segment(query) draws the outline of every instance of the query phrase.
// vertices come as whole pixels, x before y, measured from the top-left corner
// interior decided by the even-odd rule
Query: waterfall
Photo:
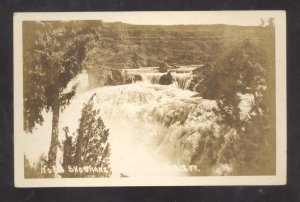
[[[188,73],[171,73],[171,74],[173,78],[173,84],[179,88],[184,90],[188,90],[190,89],[190,85],[194,77],[194,76]],[[155,84],[159,84],[159,80],[161,76],[165,74],[166,73],[148,73],[146,74],[141,74],[143,81],[147,82],[145,83]]]
[[[179,173],[152,172],[157,167],[164,167],[176,164],[185,164],[189,165],[191,161],[191,155],[197,146],[197,142],[200,137],[199,131],[209,128],[215,124],[215,117],[211,109],[216,106],[214,101],[205,100],[193,97],[195,93],[191,91],[179,89],[174,85],[167,86],[150,84],[146,82],[139,82],[131,84],[115,86],[107,86],[91,90],[78,96],[72,101],[70,106],[64,111],[61,117],[62,122],[61,126],[67,125],[71,131],[75,131],[78,126],[78,121],[83,102],[84,104],[92,94],[96,93],[95,101],[95,107],[100,109],[101,116],[110,132],[110,136],[109,140],[112,148],[111,161],[113,174],[117,176],[121,173],[131,176],[160,175],[174,175]],[[156,77],[158,75],[153,75],[148,77],[149,80]],[[177,145],[179,148],[172,148]],[[189,155],[188,159],[185,155]]]
[[[158,84],[159,82],[160,77],[165,73],[144,73],[140,75],[142,76],[142,78],[145,83],[154,84]]]
[[[173,78],[177,84],[178,88],[186,90],[190,89],[190,85],[194,77],[194,75],[192,75],[189,73],[180,73],[182,74],[174,73],[176,74],[172,74]]]
[[[159,73],[141,75],[144,81],[123,85],[99,87],[85,92],[77,93],[65,110],[61,113],[59,127],[60,127],[59,138],[60,143],[64,140],[64,136],[63,127],[68,126],[71,134],[77,130],[82,107],[95,92],[96,94],[94,100],[95,104],[94,107],[100,110],[101,117],[109,130],[109,141],[111,145],[111,164],[113,177],[119,177],[121,173],[130,176],[186,175],[188,173],[180,173],[168,170],[168,173],[158,168],[174,166],[175,165],[201,165],[201,153],[197,150],[200,143],[207,141],[207,137],[219,138],[221,127],[218,123],[218,116],[216,116],[213,109],[217,106],[215,100],[207,100],[194,96],[196,93],[186,89],[192,77],[191,75],[180,74],[172,74],[175,81],[172,85],[157,85],[157,80],[163,74]],[[26,155],[32,160],[37,158],[36,151],[47,153],[49,148],[51,131],[51,114],[44,111],[43,115],[45,122],[42,126],[38,127],[33,131],[33,135],[25,135],[26,144],[34,146],[37,149],[31,155],[32,149],[28,147],[25,151]],[[87,77],[81,74],[77,79],[85,86]],[[243,105],[246,111],[250,102],[244,102]],[[62,154],[58,154],[61,162]]]

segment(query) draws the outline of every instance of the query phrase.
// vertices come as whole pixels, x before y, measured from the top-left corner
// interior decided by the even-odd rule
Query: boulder
[[[159,84],[162,85],[168,85],[172,84],[173,78],[172,80],[172,76],[170,72],[168,72],[168,73],[161,76],[159,80]]]
[[[135,83],[137,81],[142,81],[142,76],[140,75],[134,75],[134,79]]]

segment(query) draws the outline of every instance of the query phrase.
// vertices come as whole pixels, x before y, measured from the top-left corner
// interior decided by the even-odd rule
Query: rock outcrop
[[[216,25],[177,25],[167,26],[145,25],[133,25],[121,23],[94,23],[85,29],[94,29],[93,33],[95,40],[89,46],[85,62],[90,66],[96,66],[101,65],[115,69],[138,68],[142,66],[159,66],[162,73],[166,72],[176,65],[199,64],[216,61],[221,52],[235,41],[242,40],[240,36],[247,37],[259,36],[257,38],[267,35],[267,30],[257,26],[248,27],[244,26]]]
[[[90,90],[92,88],[110,85],[119,85],[123,84],[123,77],[120,70],[107,68],[108,67],[90,67],[92,68],[87,68],[88,78],[89,82],[89,86]]]
[[[118,85],[127,84],[133,83],[138,81],[142,81],[142,79],[141,75],[130,75],[122,73],[121,70],[108,68],[109,67],[90,67],[92,68],[87,68],[86,67],[88,76],[89,86],[90,89],[98,87]]]
[[[162,85],[168,85],[172,84],[173,80],[172,76],[170,72],[168,72],[168,73],[161,76],[159,80],[159,84]]]

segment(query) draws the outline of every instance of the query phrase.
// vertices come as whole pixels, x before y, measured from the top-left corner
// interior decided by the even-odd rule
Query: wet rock
[[[135,83],[137,81],[142,81],[142,76],[140,75],[134,75],[134,79]]]
[[[108,82],[112,82],[113,81],[108,81],[110,76],[111,76],[111,70],[105,67],[88,67],[87,69],[89,84],[89,88],[91,89],[96,87],[100,87],[106,85],[107,85]]]
[[[159,84],[162,85],[168,85],[172,84],[173,78],[172,80],[172,76],[170,72],[168,72],[168,73],[161,76],[159,80]]]
[[[124,84],[128,84],[133,83],[138,81],[142,81],[142,76],[140,75],[132,75],[128,76],[128,75],[124,77],[123,76]]]
[[[111,84],[109,85],[121,85],[123,82],[123,78],[121,72],[118,70],[112,69],[111,72]]]

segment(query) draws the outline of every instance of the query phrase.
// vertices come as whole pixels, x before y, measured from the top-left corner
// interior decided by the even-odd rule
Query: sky
[[[133,12],[131,13],[125,12],[123,13],[119,13],[115,16],[107,15],[104,13],[100,14],[103,21],[109,22],[118,21],[127,23],[132,24],[141,24],[164,25],[187,24],[221,24],[244,25],[252,25],[256,26],[260,24],[261,18],[268,19],[268,14],[258,13],[256,14],[252,12],[248,13],[222,12],[165,12],[143,12],[145,13],[137,12]]]
[[[28,20],[88,20],[98,19],[107,22],[115,22],[117,21],[132,24],[157,25],[167,25],[190,24],[222,24],[252,26],[258,26],[261,22],[261,18],[267,21],[267,19],[272,17],[276,18],[278,14],[285,11],[161,11],[149,11],[147,12],[84,12],[80,13],[76,12],[62,13],[22,13],[22,18]]]

